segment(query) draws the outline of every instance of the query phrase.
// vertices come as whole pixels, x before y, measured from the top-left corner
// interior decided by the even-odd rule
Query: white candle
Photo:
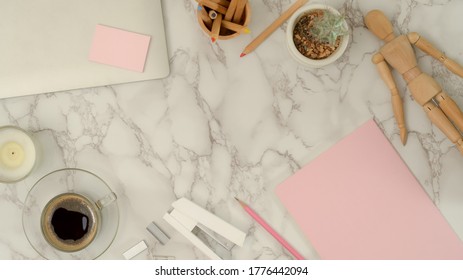
[[[9,183],[18,181],[26,177],[30,172],[34,166],[36,159],[36,151],[34,143],[28,134],[22,130],[18,128],[10,126],[6,126],[4,127],[0,127],[0,182]]]

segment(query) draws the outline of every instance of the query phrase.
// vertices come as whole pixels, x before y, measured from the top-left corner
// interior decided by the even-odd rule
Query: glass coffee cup
[[[67,168],[54,171],[39,179],[27,196],[23,213],[23,226],[27,239],[35,250],[43,257],[47,259],[95,259],[105,252],[111,245],[117,233],[119,220],[119,213],[117,203],[117,196],[103,180],[91,172],[75,168]]]

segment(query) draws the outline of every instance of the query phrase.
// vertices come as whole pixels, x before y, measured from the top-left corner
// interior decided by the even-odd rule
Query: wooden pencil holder
[[[244,32],[241,32],[233,31],[229,29],[221,27],[219,35],[217,39],[220,40],[227,40],[236,37],[242,33]],[[249,3],[250,2],[246,3],[244,11],[241,20],[238,24],[242,25],[243,29],[247,27],[250,22],[251,16],[251,8]],[[199,12],[197,12],[197,16],[198,22],[201,28],[208,36],[212,36],[211,27],[206,26],[206,24],[201,17]],[[210,9],[199,4],[199,6],[207,11],[211,10]]]

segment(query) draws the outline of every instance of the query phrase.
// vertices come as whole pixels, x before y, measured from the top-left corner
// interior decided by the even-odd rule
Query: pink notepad
[[[102,25],[97,25],[95,31],[89,55],[89,60],[96,62],[143,73],[145,64],[150,41],[151,37],[150,36],[127,31]]]
[[[383,134],[374,121],[369,121],[321,155],[277,187],[276,193],[313,245],[322,259],[463,259],[463,244]]]

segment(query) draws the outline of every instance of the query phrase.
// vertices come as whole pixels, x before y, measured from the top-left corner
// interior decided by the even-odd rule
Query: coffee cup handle
[[[117,197],[115,193],[113,192],[110,193],[96,202],[97,207],[101,210],[102,209],[112,203],[117,200]]]

